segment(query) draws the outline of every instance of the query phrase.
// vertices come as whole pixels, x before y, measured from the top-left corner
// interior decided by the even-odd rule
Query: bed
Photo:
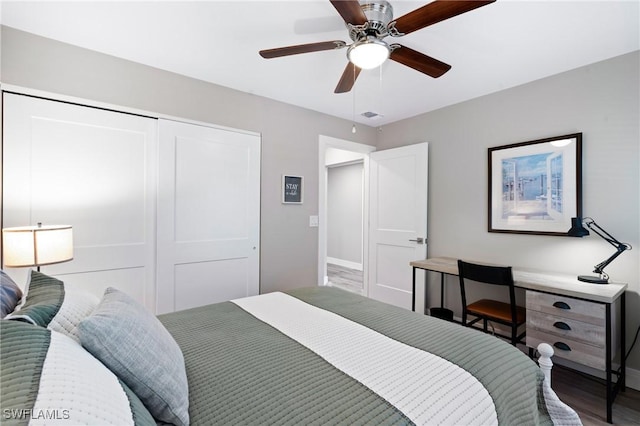
[[[575,412],[556,398],[539,367],[519,350],[499,339],[459,325],[394,307],[334,288],[316,287],[265,294],[153,317],[124,293],[111,287],[100,301],[86,299],[64,290],[64,282],[33,272],[27,295],[0,325],[1,398],[3,424],[121,424],[322,425],[499,424],[506,425],[581,424]]]

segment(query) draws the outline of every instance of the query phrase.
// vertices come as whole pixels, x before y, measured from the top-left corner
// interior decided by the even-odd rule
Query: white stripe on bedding
[[[314,352],[338,369],[355,379],[389,402],[416,424],[443,425],[483,425],[498,424],[493,400],[479,381],[471,374],[445,359],[399,342],[331,312],[315,307],[283,293],[270,293],[262,295],[233,300],[236,305]]]
[[[42,368],[38,393],[30,416],[29,426],[48,425],[106,425],[133,426],[134,422],[129,400],[116,376],[99,361],[86,351],[80,344],[69,337],[56,332],[51,332],[50,344]]]

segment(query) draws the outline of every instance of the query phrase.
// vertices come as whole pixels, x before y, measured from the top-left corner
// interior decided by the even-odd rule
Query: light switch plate
[[[309,218],[309,226],[312,227],[318,227],[319,225],[319,216],[315,215],[311,215]]]

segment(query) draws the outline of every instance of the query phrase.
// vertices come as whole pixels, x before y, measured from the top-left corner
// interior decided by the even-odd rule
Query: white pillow
[[[65,288],[65,294],[63,302],[58,312],[52,319],[47,328],[59,332],[68,336],[80,343],[78,328],[79,323],[93,312],[98,305],[100,300],[97,296],[82,290]]]

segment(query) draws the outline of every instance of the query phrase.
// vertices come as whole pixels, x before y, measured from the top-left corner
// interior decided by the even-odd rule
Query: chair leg
[[[487,327],[488,323],[487,319],[485,317],[483,320],[483,329],[484,333],[487,333],[488,329]]]

